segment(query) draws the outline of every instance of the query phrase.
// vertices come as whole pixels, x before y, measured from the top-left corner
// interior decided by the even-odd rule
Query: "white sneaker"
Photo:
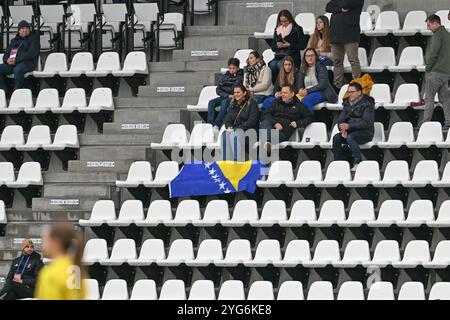
[[[355,164],[351,169],[352,172],[356,172],[357,168],[359,164]]]

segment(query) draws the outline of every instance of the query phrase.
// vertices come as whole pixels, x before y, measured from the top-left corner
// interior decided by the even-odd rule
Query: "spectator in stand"
[[[274,31],[274,37],[271,46],[272,50],[275,54],[275,58],[269,63],[269,66],[272,71],[272,82],[275,83],[282,65],[283,58],[290,55],[294,61],[296,68],[299,68],[301,60],[300,51],[306,48],[307,40],[303,32],[303,28],[296,23],[291,13],[287,10],[282,10],[278,15],[277,22],[277,26]]]
[[[223,132],[221,139],[222,160],[227,160],[227,156],[232,152],[226,152],[228,151],[232,151],[234,161],[243,161],[244,157],[242,152],[244,144],[244,132],[251,129],[257,130],[259,119],[259,110],[256,101],[250,96],[250,92],[242,85],[239,84],[234,87],[234,94],[229,107],[228,107],[225,119],[225,125],[226,131]],[[231,150],[229,147],[231,144]]]
[[[286,56],[282,61],[282,67],[277,78],[274,88],[274,95],[266,98],[261,109],[262,111],[267,109],[273,101],[281,96],[281,88],[285,86],[294,86],[298,89],[299,88],[298,83],[296,70],[295,65],[293,60],[290,56]]]
[[[0,299],[3,295],[5,300],[11,300],[31,298],[33,297],[34,290],[36,279],[40,270],[43,265],[40,254],[34,251],[34,245],[31,239],[26,239],[22,241],[22,254],[17,258],[13,260],[10,270],[6,278],[5,286],[0,292]]]
[[[23,88],[24,83],[25,73],[33,71],[37,64],[40,52],[40,42],[39,37],[30,32],[30,24],[26,21],[19,21],[18,28],[18,32],[15,38],[12,39],[3,56],[3,64],[0,64],[0,88],[9,93],[6,83],[6,76],[10,74],[14,74],[14,80],[15,82],[14,89],[18,89]]]
[[[244,81],[243,83],[246,88],[251,94],[258,104],[263,103],[264,100],[273,93],[272,75],[271,70],[264,61],[262,56],[256,51],[252,51],[249,55],[247,61],[247,65],[244,69]]]
[[[81,262],[83,254],[84,244],[83,237],[80,232],[75,231],[72,225],[68,223],[54,223],[45,230],[43,236],[44,255],[52,260],[51,264],[43,268],[39,274],[36,287],[35,298],[42,300],[83,300],[86,296],[86,289],[84,285],[85,272]]]
[[[313,114],[307,108],[296,96],[297,89],[293,86],[284,86],[281,90],[281,96],[274,101],[263,114],[263,119],[260,125],[260,130],[266,131],[266,140],[260,139],[264,144],[263,146],[269,155],[271,152],[272,134],[278,134],[278,142],[288,141],[293,133],[299,128],[304,128],[312,122]]]
[[[431,121],[434,108],[434,98],[437,92],[440,100],[442,102],[445,119],[443,128],[448,131],[450,124],[450,98],[448,88],[448,83],[450,79],[450,34],[441,23],[440,17],[436,15],[431,15],[426,19],[427,28],[433,32],[429,49],[427,50],[425,58],[426,62],[425,91],[425,107],[423,121]]]
[[[327,17],[322,15],[322,16],[317,17],[316,22],[316,26],[313,34],[310,38],[308,43],[307,48],[314,48],[319,56],[319,60],[327,66],[333,66],[333,62],[332,60],[333,56],[331,52],[331,48],[329,36],[330,28],[330,23]]]
[[[297,77],[299,81],[299,95],[303,104],[311,111],[313,111],[314,106],[319,103],[326,101],[332,103],[337,103],[338,97],[328,78],[328,71],[325,64],[320,60],[317,52],[313,48],[309,48],[304,53],[301,69]]]
[[[232,58],[228,60],[228,70],[222,77],[219,81],[216,91],[218,97],[209,101],[208,107],[208,111],[207,122],[213,125],[216,135],[219,131],[223,123],[224,118],[231,99],[233,98],[233,92],[235,85],[242,84],[243,80],[243,70],[239,68],[240,64],[240,60],[236,58]],[[216,107],[220,105],[220,109],[216,117]]]
[[[334,68],[334,85],[339,89],[344,85],[344,68],[343,64],[346,53],[352,69],[353,80],[361,76],[361,68],[358,53],[360,38],[360,15],[364,5],[364,0],[330,0],[326,6],[326,11],[332,14],[330,26],[330,39]]]
[[[348,87],[348,98],[343,101],[343,109],[338,118],[337,122],[340,132],[336,134],[333,138],[332,148],[335,161],[340,160],[344,160],[343,148],[343,144],[347,144],[351,151],[353,158],[353,164],[352,171],[356,171],[358,165],[361,161],[360,145],[370,142],[374,135],[374,118],[375,102],[373,98],[363,94],[361,84],[354,82]]]

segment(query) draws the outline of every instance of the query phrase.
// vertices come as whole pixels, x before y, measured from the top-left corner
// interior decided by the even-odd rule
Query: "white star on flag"
[[[219,177],[216,173],[213,177],[212,175],[212,179],[217,179]]]
[[[224,192],[226,194],[231,193],[231,190],[227,188]]]
[[[213,163],[208,163],[210,162],[204,164],[204,165],[206,169],[209,169],[212,164]]]
[[[216,171],[215,169],[211,169],[210,171],[209,169],[209,174],[212,175],[214,175]]]
[[[221,190],[225,189],[225,185],[227,185],[223,182],[219,184],[219,186],[220,190]]]

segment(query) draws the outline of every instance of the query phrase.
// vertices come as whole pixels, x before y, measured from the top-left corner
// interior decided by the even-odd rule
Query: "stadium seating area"
[[[238,193],[233,195],[169,198],[169,184],[183,166],[170,156],[175,153],[182,158],[193,151],[208,149],[220,154],[220,142],[211,125],[205,123],[208,101],[217,97],[215,87],[229,57],[238,57],[243,67],[251,48],[259,50],[267,63],[275,57],[265,40],[273,37],[278,8],[262,8],[263,19],[254,27],[247,20],[233,24],[223,16],[227,1],[218,1],[218,6],[195,0],[193,8],[170,7],[171,12],[163,15],[156,3],[135,3],[133,11],[124,4],[103,3],[101,14],[94,4],[40,5],[41,60],[38,69],[27,74],[26,88],[15,90],[10,98],[0,89],[0,277],[4,277],[17,251],[17,238],[40,238],[43,226],[53,221],[68,220],[84,230],[87,239],[83,260],[91,278],[86,280],[90,300],[418,300],[450,299],[450,166],[449,162],[450,134],[444,132],[442,107],[436,95],[433,120],[416,129],[423,113],[424,55],[430,34],[424,22],[428,14],[438,12],[446,28],[450,29],[446,4],[426,11],[384,10],[376,17],[365,11],[361,16],[361,41],[359,54],[363,72],[371,74],[376,83],[370,93],[376,102],[375,137],[362,147],[363,161],[353,173],[347,161],[333,161],[331,149],[332,136],[339,130],[335,124],[347,86],[340,90],[338,104],[322,103],[314,107],[314,121],[301,133],[297,131],[290,140],[272,148],[279,150],[280,160],[272,163],[254,194]],[[0,13],[5,19],[4,43],[14,35],[19,21],[36,19],[36,7],[15,5]],[[323,13],[323,8],[313,13],[294,11],[296,20],[309,35],[313,32],[316,16]],[[102,53],[95,51],[96,29],[100,29]],[[351,79],[351,69],[347,58],[345,66],[347,80]],[[130,20],[134,20],[130,40],[126,31]],[[243,12],[255,14],[238,1]],[[217,26],[212,26],[215,14],[219,14]],[[156,51],[161,61],[151,61]],[[131,50],[125,49],[129,41],[133,42]],[[294,1],[298,9],[302,1]]]

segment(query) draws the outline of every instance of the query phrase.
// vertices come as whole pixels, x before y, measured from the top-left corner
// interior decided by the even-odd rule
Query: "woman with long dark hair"
[[[228,151],[233,154],[233,161],[243,161],[243,156],[242,152],[244,143],[244,139],[243,135],[246,130],[250,130],[253,129],[257,131],[259,119],[259,110],[256,102],[250,95],[249,91],[242,85],[236,85],[234,88],[234,93],[226,114],[224,123],[226,131],[223,132],[221,139],[221,147],[222,159],[225,160],[232,157],[227,157]]]
[[[299,81],[299,89],[298,96],[302,103],[307,106],[308,109],[312,111],[316,104],[326,101],[332,103],[336,103],[338,98],[336,93],[329,81],[327,67],[320,61],[316,50],[312,48],[308,48],[304,53],[301,69],[297,77]]]
[[[272,50],[275,54],[275,58],[268,64],[272,71],[272,79],[274,84],[281,68],[281,62],[284,57],[291,56],[294,61],[296,68],[299,68],[301,59],[300,50],[305,49],[307,42],[303,30],[303,28],[296,23],[294,18],[288,10],[283,10],[278,14],[277,25],[275,29],[272,44]]]
[[[252,51],[249,55],[247,61],[247,65],[244,69],[244,80],[243,84],[245,87],[256,101],[258,103],[262,103],[266,98],[268,96],[272,95],[273,91],[272,76],[271,70],[266,64],[261,54],[256,51]]]
[[[84,248],[84,242],[82,234],[76,231],[70,223],[55,223],[45,230],[43,236],[43,242],[44,256],[53,260],[50,264],[42,269],[38,277],[35,294],[35,298],[45,300],[83,300],[86,296],[86,291],[83,280],[85,277],[85,272],[81,262]]]
[[[329,39],[329,35],[330,23],[328,17],[322,15],[322,16],[317,17],[316,22],[316,26],[314,32],[310,38],[307,47],[315,49],[319,56],[319,60],[323,62],[326,66],[332,66],[333,62],[332,60],[333,56],[331,52],[331,47]]]

